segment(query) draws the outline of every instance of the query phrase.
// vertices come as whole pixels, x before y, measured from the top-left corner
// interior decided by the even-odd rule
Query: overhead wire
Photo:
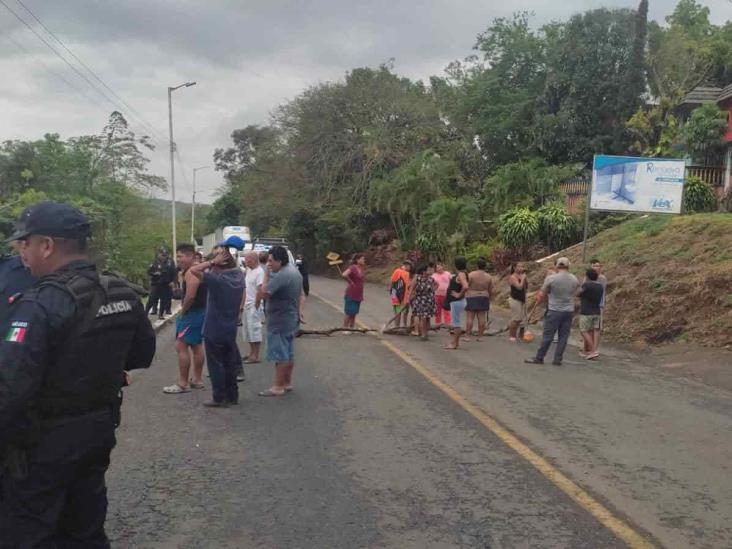
[[[174,152],[175,158],[177,159],[177,163],[180,169],[181,176],[183,180],[183,186],[192,196],[193,192],[192,185],[189,181],[187,175],[188,166],[184,163],[179,153],[178,149],[176,144]]]
[[[60,59],[76,74],[85,81],[88,86],[113,106],[116,110],[124,111],[120,104],[124,106],[135,123],[152,135],[148,136],[157,148],[154,137],[164,143],[169,139],[142,117],[143,116],[108,85],[54,33],[43,22],[22,0],[15,0],[38,24],[42,29],[62,47],[65,51],[115,98],[114,100],[95,84],[52,45],[35,29],[28,22],[9,6],[5,0],[0,0],[1,4],[20,22],[38,38],[54,55]],[[90,97],[78,87],[61,75],[52,70],[45,62],[35,56],[10,36],[6,37],[21,50],[31,55],[44,65],[50,72],[62,80],[86,99],[92,101],[102,109],[106,108],[97,98]],[[176,144],[174,144],[174,152],[186,190],[192,195],[193,191],[186,173],[187,167],[181,157]]]
[[[55,48],[35,29],[3,0],[0,0],[0,3],[20,22],[29,30],[73,71],[81,78],[98,94],[113,106],[115,110],[124,111],[125,109],[120,107],[120,105],[102,90],[98,87],[82,72],[75,66]],[[137,124],[145,126],[138,121]]]
[[[107,90],[123,105],[129,110],[130,114],[134,115],[142,126],[152,133],[158,134],[158,138],[163,139],[162,133],[149,123],[145,119],[137,110],[118,94],[81,59],[53,32],[49,29],[37,15],[21,0],[15,0],[46,32],[52,38],[100,84]]]
[[[65,78],[63,74],[56,71],[47,63],[42,59],[26,48],[11,36],[4,33],[3,37],[23,53],[29,56],[44,67],[51,75],[60,80],[70,88],[72,89],[85,99],[95,104],[104,112],[108,114],[107,108],[100,102],[98,98],[89,95],[80,88],[66,78]]]

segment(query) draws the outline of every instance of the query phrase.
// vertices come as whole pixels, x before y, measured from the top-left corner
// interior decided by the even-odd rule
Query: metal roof
[[[723,90],[721,88],[713,87],[697,87],[688,93],[684,98],[683,103],[692,103],[694,104],[710,102],[718,102],[720,94]],[[726,89],[731,87],[728,86]]]
[[[717,103],[730,98],[731,96],[732,98],[732,84],[728,84],[725,88],[722,89],[717,98]]]

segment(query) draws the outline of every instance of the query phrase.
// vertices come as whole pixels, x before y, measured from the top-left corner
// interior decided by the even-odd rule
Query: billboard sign
[[[590,204],[590,210],[621,211],[651,213],[681,213],[685,170],[684,160],[637,157],[605,156],[598,155],[594,158]]]

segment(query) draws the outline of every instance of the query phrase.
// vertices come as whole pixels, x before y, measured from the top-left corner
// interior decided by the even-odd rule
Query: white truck
[[[220,242],[231,236],[237,235],[246,242],[245,250],[251,250],[253,246],[251,235],[249,228],[245,226],[226,226],[228,227],[218,228],[212,233],[203,236],[202,245],[200,249],[204,254],[210,253],[213,248]]]

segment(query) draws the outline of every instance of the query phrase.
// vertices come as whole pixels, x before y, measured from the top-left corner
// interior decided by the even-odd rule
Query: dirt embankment
[[[600,259],[609,282],[605,315],[606,337],[612,340],[629,343],[656,344],[670,342],[687,342],[710,347],[732,349],[732,214],[701,214],[686,216],[644,216],[603,232],[588,242],[587,260],[596,257]],[[403,258],[403,254],[395,245],[383,245],[371,248],[366,252],[368,265],[367,280],[388,286],[389,275]],[[529,272],[530,292],[538,291],[552,259],[541,264],[531,261],[525,263]],[[498,291],[493,301],[496,306],[507,307],[508,285],[506,273],[494,273]],[[572,262],[572,271],[581,279],[587,266],[581,262],[582,248],[580,244],[560,254],[568,256]]]
[[[605,315],[606,336],[616,341],[649,343],[688,342],[711,347],[732,347],[732,214],[702,214],[689,216],[649,216],[633,220],[598,235],[588,242],[587,260],[597,257],[604,265],[604,271],[609,281]],[[551,260],[542,263],[526,262],[530,275],[530,292],[539,289]],[[582,248],[577,246],[562,253],[572,260],[572,271],[581,279],[587,266],[581,262]],[[506,302],[508,290],[507,280],[502,276],[498,284],[500,289],[495,302],[500,305]]]

